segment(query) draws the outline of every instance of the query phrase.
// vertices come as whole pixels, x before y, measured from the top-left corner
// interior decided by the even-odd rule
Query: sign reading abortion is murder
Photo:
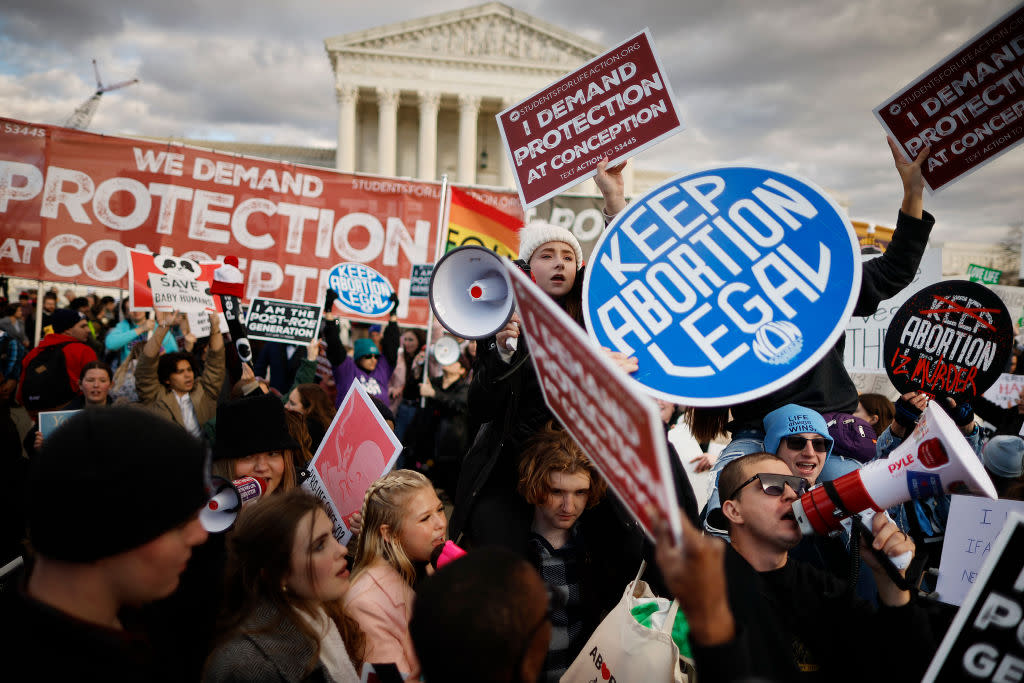
[[[321,306],[317,304],[257,298],[252,300],[246,320],[249,339],[254,339],[304,345],[317,338],[321,317]]]
[[[598,344],[637,357],[640,369],[631,376],[663,399],[692,406],[719,406],[754,399],[795,380],[830,350],[844,330],[860,290],[861,266],[856,234],[844,213],[815,184],[777,171],[753,167],[724,167],[675,178],[629,204],[604,233],[590,258],[584,286],[584,311],[589,332]]]
[[[1005,306],[996,294],[983,285],[961,280],[948,280],[924,288],[908,299],[893,318],[885,338],[884,353],[887,373],[898,392],[921,391],[934,396],[949,396],[958,401],[970,401],[982,393],[998,379],[1012,350],[1012,322]]]
[[[597,163],[607,156],[613,165],[682,130],[684,126],[675,106],[672,90],[654,50],[649,29],[644,30],[573,72],[497,115],[498,126],[513,170],[523,205],[529,208],[594,175]]]
[[[383,315],[392,308],[391,296],[395,293],[393,287],[385,277],[371,267],[357,263],[344,263],[335,266],[330,272],[328,278],[328,286],[339,295],[335,303],[350,312],[371,318]]]
[[[676,539],[681,539],[681,524],[661,420],[655,403],[630,382],[627,375],[596,348],[574,321],[510,261],[503,261],[510,274],[523,327],[546,404],[558,418],[651,538],[656,518],[667,520]]]
[[[1024,517],[1017,513],[1011,513],[978,577],[944,637],[922,681],[926,683],[940,682],[959,683],[963,681],[1020,681],[1024,672],[1024,570],[1020,559],[1024,556]]]
[[[1021,67],[1024,50],[1024,5],[1018,5],[876,108],[875,116],[913,159],[927,144],[932,148],[923,173],[926,182],[932,191],[937,191],[1015,147],[1024,139],[1024,72]]]

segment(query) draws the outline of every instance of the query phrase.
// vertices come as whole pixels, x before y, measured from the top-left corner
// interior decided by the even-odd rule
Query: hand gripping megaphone
[[[499,255],[483,247],[470,245],[454,249],[443,256],[434,267],[429,284],[429,302],[438,321],[455,336],[467,339],[484,339],[499,332],[509,321],[513,313],[514,299],[510,278]]]
[[[267,484],[266,480],[256,477],[244,477],[231,481],[213,475],[212,479],[212,489],[210,499],[198,515],[201,524],[208,533],[219,533],[227,530],[234,524],[243,504],[259,497],[266,492]]]
[[[946,492],[961,492],[968,491],[994,499],[998,497],[994,485],[977,456],[948,415],[932,401],[924,412],[912,434],[884,460],[876,460],[855,471],[831,481],[818,484],[793,503],[794,516],[804,535],[827,534],[840,529],[842,520],[868,509],[880,511],[911,500],[931,497]]]

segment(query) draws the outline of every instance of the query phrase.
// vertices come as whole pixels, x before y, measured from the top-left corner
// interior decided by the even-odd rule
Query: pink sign
[[[681,525],[664,433],[657,406],[651,397],[636,391],[635,385],[623,371],[612,363],[575,322],[513,264],[507,262],[524,331],[546,403],[575,441],[591,459],[604,478],[651,537],[657,518],[667,520],[676,539],[681,539]]]
[[[1024,73],[1021,68],[1024,51],[1024,5],[1018,5],[875,109],[875,116],[912,160],[926,144],[932,147],[923,175],[931,191],[939,190],[996,158],[1019,144],[1024,137]]]
[[[353,514],[360,511],[365,494],[371,484],[392,469],[403,446],[385,422],[360,383],[353,382],[316,454],[309,464],[309,477],[302,486],[327,502],[335,526],[334,533],[340,543],[346,544],[352,535],[347,524]]]
[[[684,126],[675,106],[672,90],[654,50],[649,29],[644,30],[554,83],[497,115],[498,126],[515,175],[521,201],[527,209],[594,175],[597,163],[607,155],[613,165],[682,130]]]

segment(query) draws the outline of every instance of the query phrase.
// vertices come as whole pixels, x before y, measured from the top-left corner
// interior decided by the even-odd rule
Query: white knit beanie
[[[583,253],[578,239],[568,229],[548,223],[539,221],[530,223],[519,230],[519,248],[518,257],[528,263],[534,251],[543,244],[550,242],[562,242],[571,246],[575,254],[577,271],[583,266]]]

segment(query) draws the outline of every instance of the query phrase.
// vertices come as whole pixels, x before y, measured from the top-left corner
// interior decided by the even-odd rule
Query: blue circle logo
[[[858,241],[847,216],[820,188],[807,181],[772,169],[738,166],[711,169],[677,177],[632,202],[605,232],[591,255],[584,285],[584,311],[589,334],[599,345],[639,358],[639,370],[631,376],[650,393],[673,402],[694,406],[722,406],[752,400],[797,379],[832,348],[844,330],[859,292],[861,275]]]
[[[328,286],[338,294],[337,303],[355,313],[372,317],[386,314],[392,307],[391,297],[394,291],[388,280],[377,271],[363,264],[353,263],[343,263],[335,266],[329,273]]]

